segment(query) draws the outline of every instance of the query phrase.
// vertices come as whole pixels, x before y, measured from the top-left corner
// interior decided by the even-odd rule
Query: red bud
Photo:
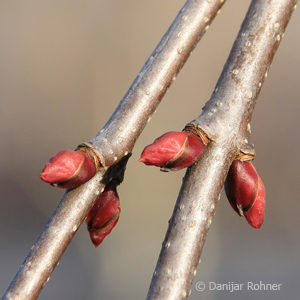
[[[94,205],[88,214],[86,221],[91,240],[95,247],[98,247],[104,239],[112,230],[118,221],[120,213],[120,203],[116,189],[115,185],[107,186],[103,193],[98,197]]]
[[[234,209],[239,215],[244,215],[251,226],[255,228],[260,228],[264,220],[265,202],[265,188],[261,179],[257,173],[253,165],[250,161],[245,161],[235,160],[232,164],[229,170],[225,183],[225,191],[228,199],[231,205]]]
[[[74,188],[84,183],[90,179],[95,175],[96,171],[96,167],[94,162],[86,152],[79,150],[80,151],[63,150],[51,158],[48,164],[46,164],[40,176],[42,180],[55,186],[63,188]]]
[[[196,137],[193,133],[185,131],[180,132],[169,132],[156,139],[153,144],[147,146],[143,151],[139,160],[141,162],[147,165],[152,165],[160,167],[162,170],[166,171],[173,170],[173,171],[182,169],[190,166],[196,162],[202,155],[205,151],[206,147],[200,138]]]

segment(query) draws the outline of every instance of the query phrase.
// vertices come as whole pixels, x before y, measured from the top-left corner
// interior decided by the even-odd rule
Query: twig
[[[249,125],[256,100],[273,58],[296,3],[294,0],[281,0],[275,1],[253,0],[216,86],[214,93],[206,104],[201,115],[189,125],[199,128],[207,134],[211,141],[205,154],[199,162],[187,171],[166,235],[152,280],[147,299],[156,300],[186,299],[191,292],[191,284],[197,268],[201,253],[221,191],[228,170],[232,162],[240,152],[253,152],[252,148],[248,145]]]
[[[170,85],[196,45],[223,4],[224,0],[200,1],[188,0],[181,10],[172,24],[140,72],[118,107],[104,128],[95,138],[81,146],[90,148],[99,155],[102,167],[95,177],[85,184],[74,190],[68,191],[63,198],[32,248],[2,299],[36,299],[72,238],[107,181],[109,181],[111,176],[115,176],[114,171],[109,172],[111,166],[121,164],[119,168],[124,169],[123,158],[130,154],[135,142]]]

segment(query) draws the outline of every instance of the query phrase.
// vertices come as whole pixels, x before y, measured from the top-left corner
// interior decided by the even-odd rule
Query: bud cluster
[[[255,228],[260,228],[264,220],[265,204],[265,188],[263,183],[256,171],[251,161],[234,160],[228,173],[225,183],[225,191],[228,199],[232,207],[240,216],[244,216],[250,225]],[[139,161],[147,165],[151,165],[160,167],[162,171],[176,171],[190,166],[200,159],[206,149],[206,143],[202,135],[198,136],[192,131],[184,131],[182,132],[169,132],[161,136],[143,150]],[[243,157],[250,160],[254,158],[245,154]]]
[[[264,220],[265,204],[265,187],[260,177],[257,173],[251,161],[252,157],[245,156],[233,161],[226,178],[225,185],[225,191],[228,199],[232,207],[240,216],[244,216],[250,225],[255,228],[260,228]],[[169,132],[159,137],[151,144],[144,149],[139,160],[145,164],[160,167],[162,171],[174,171],[183,169],[192,165],[199,160],[204,153],[208,142],[207,137],[202,133],[195,130],[188,130],[180,132]],[[75,151],[65,150],[60,152],[50,159],[49,163],[45,165],[40,177],[44,181],[60,188],[75,188],[91,179],[95,174],[98,168],[99,162],[96,157],[85,151],[79,149]],[[114,181],[109,183],[98,197],[88,214],[86,220],[87,226],[92,243],[97,247],[112,230],[118,221],[120,213],[120,201],[116,190],[117,182]],[[244,157],[249,161],[242,161]]]
[[[63,150],[51,158],[48,164],[46,164],[40,176],[42,180],[54,186],[67,189],[75,188],[90,180],[96,173],[98,166],[98,162],[96,157],[91,157],[89,153],[81,150],[74,151],[70,150]],[[112,230],[118,221],[120,213],[120,201],[116,189],[117,184],[111,183],[106,186],[104,191],[99,195],[90,211],[89,212],[86,221],[91,240],[95,247],[99,246],[102,241]]]

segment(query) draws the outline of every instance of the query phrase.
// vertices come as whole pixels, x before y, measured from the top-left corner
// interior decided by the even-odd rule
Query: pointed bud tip
[[[265,207],[264,205],[261,207],[255,206],[250,209],[246,214],[245,212],[245,217],[249,225],[256,229],[260,229],[264,221],[264,213]]]
[[[256,229],[260,229],[264,221],[264,218],[262,217],[253,216],[245,215],[245,217],[248,223],[252,228]]]
[[[260,229],[263,223],[263,222],[259,223],[251,223],[253,224],[249,223],[252,227],[252,228],[256,229]]]
[[[47,183],[50,183],[51,181],[51,177],[50,179],[48,175],[49,173],[47,169],[47,164],[46,164],[40,175],[40,179],[43,181]]]
[[[96,248],[101,244],[105,237],[106,236],[101,235],[103,236],[98,236],[97,234],[91,233],[90,232],[90,237],[91,241],[95,248]]]
[[[145,158],[141,156],[138,161],[142,163],[146,162]]]
[[[88,230],[90,234],[90,238],[92,242],[96,249],[100,244],[101,244],[106,237],[106,236],[110,234],[110,233],[116,225],[119,219],[119,214],[118,212],[116,217],[116,215],[110,220],[108,222],[104,227],[96,229],[88,228]]]

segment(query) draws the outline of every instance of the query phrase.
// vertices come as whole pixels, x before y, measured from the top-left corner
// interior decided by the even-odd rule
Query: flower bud
[[[196,162],[200,158],[204,152],[206,148],[205,144],[197,136],[190,132],[186,131],[180,132],[169,132],[161,136],[155,140],[152,144],[147,146],[143,151],[139,160],[141,162],[147,165],[152,165],[160,167],[162,171],[179,170],[190,166]]]
[[[244,215],[250,225],[255,228],[260,228],[264,220],[265,202],[265,188],[263,183],[261,179],[257,173],[253,165],[250,161],[245,161],[235,160],[232,164],[229,170],[225,183],[225,191],[228,199],[230,203],[233,208],[240,216]]]
[[[40,176],[41,179],[47,183],[62,188],[74,188],[84,183],[90,179],[95,175],[96,171],[96,167],[94,162],[91,158],[87,152],[80,150],[76,151],[68,150],[63,150],[58,153],[50,159],[49,163],[46,164]]]
[[[95,247],[98,247],[104,239],[112,230],[118,221],[120,213],[120,203],[116,189],[116,185],[111,184],[106,187],[104,191],[97,199],[94,205],[87,215],[86,221],[91,240]]]

